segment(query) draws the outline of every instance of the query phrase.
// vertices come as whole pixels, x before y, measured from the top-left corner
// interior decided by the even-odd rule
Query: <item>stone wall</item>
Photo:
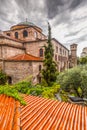
[[[3,46],[2,48],[2,52],[3,58],[5,58],[6,60],[6,58],[14,56],[20,54],[24,54],[26,52],[23,50],[18,48],[7,46]]]
[[[69,53],[68,49],[65,48],[67,47],[65,47],[61,44],[58,42],[54,40],[52,40],[52,42],[54,50],[54,60],[57,64],[57,65],[59,72],[64,70],[68,68],[69,66],[69,62],[68,64],[69,56],[68,58],[69,54]]]
[[[13,40],[9,38],[0,38],[0,45],[10,45],[11,46],[12,45],[16,47],[20,47],[23,48],[23,43],[16,41],[15,39]]]
[[[53,47],[54,51],[54,61],[57,63],[58,71],[61,71],[62,69],[62,71],[68,68],[68,63],[69,65],[68,61],[69,59],[68,55],[69,57],[69,53],[68,49],[67,49],[62,45],[54,40],[52,40]],[[44,40],[42,41],[33,42],[29,43],[25,43],[24,45],[26,49],[26,52],[35,56],[39,57],[40,55],[39,51],[42,47],[44,53],[44,45],[48,44],[47,43],[47,40]]]
[[[9,61],[5,61],[4,64],[4,70],[6,74],[12,78],[12,82],[13,84],[25,79],[29,77],[32,77],[33,83],[37,83],[38,81],[37,76],[39,72],[38,70],[39,66],[39,64],[42,64],[42,62],[35,62],[21,61],[17,62],[19,61],[15,62],[17,61],[11,61],[13,62]]]
[[[38,42],[25,43],[24,45],[26,49],[26,52],[32,55],[39,57],[40,55],[39,56],[39,51],[42,47],[44,51],[44,47],[43,47],[46,43],[46,41],[36,41]]]
[[[43,62],[34,62],[32,63],[33,71],[33,82],[34,84],[39,83],[39,79],[41,76],[41,72],[40,74],[41,71],[39,70],[39,66],[41,66],[41,70],[43,69]]]
[[[35,41],[37,39],[46,39],[46,37],[43,33],[38,31],[38,30],[33,27],[26,28],[26,27],[23,29],[12,30],[6,31],[3,33],[8,34],[9,32],[10,36],[10,37],[15,38],[15,32],[18,32],[18,38],[19,40],[28,41]],[[25,29],[28,33],[28,36],[27,37],[23,37],[23,32]]]
[[[3,61],[0,60],[0,70],[3,70]]]

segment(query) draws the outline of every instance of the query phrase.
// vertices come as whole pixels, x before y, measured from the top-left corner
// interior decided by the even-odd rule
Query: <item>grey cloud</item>
[[[85,0],[73,0],[70,7],[73,9],[74,8],[75,8],[83,2]]]
[[[62,12],[64,12],[65,16],[66,15],[64,11],[74,9],[75,8],[83,2],[86,0],[46,0],[46,3],[48,11],[48,18],[52,19],[53,18],[57,15]]]
[[[59,9],[58,8],[59,6],[63,6],[64,4],[62,0],[46,0],[46,4],[48,12],[48,18],[50,18],[50,19],[54,17],[58,14]]]
[[[87,36],[87,35],[86,35],[82,36],[84,35],[80,36],[80,38],[76,38],[71,40],[68,40],[67,43],[77,43],[78,44],[87,40],[86,36]]]
[[[72,32],[66,35],[64,36],[66,37],[70,37],[75,36],[80,32],[78,31],[74,32]]]
[[[53,22],[53,26],[55,26],[61,23],[67,24],[65,23],[67,23],[71,26],[73,21],[71,19],[71,12],[77,8],[83,7],[82,6],[87,4],[87,0],[46,0],[46,3],[45,3],[47,7],[47,13],[48,19],[55,19]],[[78,21],[82,19],[78,18],[77,18]],[[84,19],[86,18],[81,18]]]

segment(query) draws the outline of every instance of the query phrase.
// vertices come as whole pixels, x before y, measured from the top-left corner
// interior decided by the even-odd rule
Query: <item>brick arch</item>
[[[18,38],[18,32],[15,32],[15,38],[19,39]]]
[[[29,31],[25,30],[23,32],[23,37],[28,37],[28,32]]]
[[[43,57],[43,52],[44,54],[42,47],[39,51],[39,56],[42,57]]]

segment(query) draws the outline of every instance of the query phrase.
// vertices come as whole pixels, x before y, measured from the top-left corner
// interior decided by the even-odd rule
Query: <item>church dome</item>
[[[37,30],[41,32],[43,30],[31,22],[25,21],[23,22],[21,22],[16,25],[13,26],[9,29],[12,30],[16,30],[25,28],[32,27],[36,28]]]
[[[16,25],[22,25],[33,26],[37,26],[34,24],[30,22],[26,21],[25,22],[21,22],[18,24]]]

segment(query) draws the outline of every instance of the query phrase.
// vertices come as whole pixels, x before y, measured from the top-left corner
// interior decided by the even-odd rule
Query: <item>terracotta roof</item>
[[[17,61],[42,61],[42,58],[33,56],[34,55],[26,54],[20,54],[6,59],[6,60]]]
[[[21,105],[21,110],[20,108],[20,104],[12,98],[4,95],[0,95],[0,130],[18,130],[22,129],[23,130],[87,130],[87,107],[79,105],[71,104],[54,100],[47,99],[39,97],[33,96],[29,96],[25,95],[24,98],[27,103],[26,107]]]
[[[30,96],[25,96],[25,98],[24,98],[27,103],[27,106],[23,107],[22,105],[21,110],[21,126],[23,130],[87,130],[87,107],[79,105],[71,104],[63,102],[55,101],[56,100],[45,99],[40,97]]]
[[[0,95],[0,130],[20,130],[20,114],[19,110],[20,104],[19,102],[14,100],[14,98],[6,96],[7,95]]]

